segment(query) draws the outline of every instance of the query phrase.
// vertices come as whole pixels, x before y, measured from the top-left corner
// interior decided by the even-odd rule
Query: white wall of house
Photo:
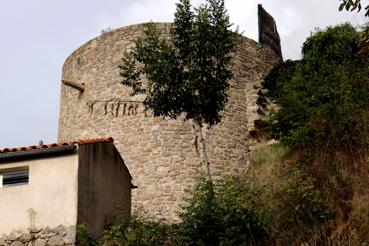
[[[17,230],[26,231],[30,228],[56,227],[60,224],[66,226],[76,225],[77,221],[77,186],[78,154],[67,155],[23,161],[17,161],[13,163],[0,164],[0,174],[5,171],[24,167],[29,167],[29,183],[11,186],[5,186],[0,188],[0,234],[7,234]]]

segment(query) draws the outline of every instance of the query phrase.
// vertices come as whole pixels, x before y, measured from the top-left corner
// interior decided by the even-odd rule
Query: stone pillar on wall
[[[277,30],[277,26],[275,21],[273,17],[263,8],[261,4],[258,5],[259,39],[259,43],[263,45],[263,46],[272,50],[279,57],[282,62],[283,58],[281,48],[281,43],[279,34]]]

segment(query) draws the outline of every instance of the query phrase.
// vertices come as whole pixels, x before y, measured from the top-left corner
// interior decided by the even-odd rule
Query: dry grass
[[[326,165],[331,157],[327,156],[323,153],[315,155],[314,161],[302,168],[301,176],[312,177],[315,181],[315,185],[327,200],[328,204],[336,213],[334,219],[327,224],[326,230],[317,231],[315,235],[311,235],[311,240],[309,245],[314,245],[314,237],[316,237],[318,242],[323,236],[327,245],[369,245],[369,165],[367,160],[364,160],[367,155],[356,156],[347,158],[343,153],[337,152],[334,158],[340,164],[334,167]],[[291,152],[279,144],[274,144],[257,148],[251,155],[251,164],[250,169],[244,179],[253,184],[256,188],[260,190],[260,202],[264,203],[267,209],[271,210],[271,222],[277,218],[280,211],[275,207],[274,200],[276,195],[280,190],[286,176],[289,175],[289,170],[293,170],[297,163],[305,157],[302,151]],[[303,228],[305,231],[313,233],[313,228]],[[286,235],[280,234],[279,237],[288,237],[288,231]],[[359,162],[354,163],[352,159],[358,159]],[[294,245],[293,238],[290,244]],[[278,239],[273,243],[278,243]]]
[[[287,150],[280,144],[276,143],[277,144],[273,144],[264,146],[260,145],[251,155],[251,163],[250,170],[245,177],[254,181],[260,184],[266,184],[271,182],[271,180],[275,179],[275,172],[278,167],[281,166],[282,160]]]

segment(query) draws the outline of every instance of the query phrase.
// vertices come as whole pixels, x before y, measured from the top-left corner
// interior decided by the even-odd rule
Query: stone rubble
[[[58,227],[52,228],[47,227],[40,230],[32,230],[28,232],[24,232],[18,231],[13,232],[8,235],[0,235],[0,246],[75,246],[76,238],[76,226],[64,227],[63,225],[59,225]]]

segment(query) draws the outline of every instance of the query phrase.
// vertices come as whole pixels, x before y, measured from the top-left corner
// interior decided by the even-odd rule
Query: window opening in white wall
[[[28,184],[29,180],[29,171],[28,167],[26,168],[19,169],[13,170],[0,170],[0,188],[3,187],[13,186],[18,185]]]

